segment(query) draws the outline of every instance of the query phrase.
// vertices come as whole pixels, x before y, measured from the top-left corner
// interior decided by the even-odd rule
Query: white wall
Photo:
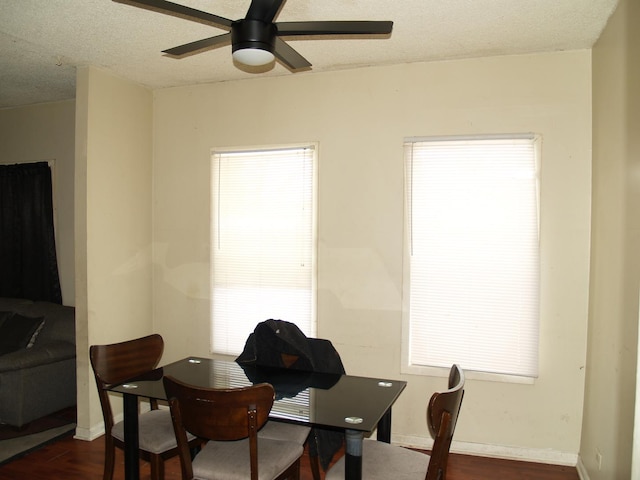
[[[469,380],[456,436],[456,449],[575,464],[581,436],[588,298],[591,165],[591,64],[589,51],[570,52],[405,65],[316,74],[299,74],[154,91],[153,173],[154,329],[166,338],[165,362],[190,354],[209,355],[209,156],[211,147],[283,144],[319,141],[319,261],[318,336],[331,339],[341,353],[348,373],[405,379],[410,383],[394,408],[393,439],[404,443],[428,445],[424,413],[428,396],[444,385],[445,379],[400,374],[403,235],[403,138],[413,136],[534,132],[542,135],[541,228],[542,267],[540,377],[531,385]]]
[[[640,141],[638,134],[640,126],[640,34],[637,25],[640,20],[640,3],[634,0],[622,0],[593,50],[593,159],[593,212],[591,297],[584,423],[580,458],[591,480],[627,479],[631,478],[631,460],[636,383],[638,324],[638,294],[640,283]],[[598,452],[601,456],[601,466],[597,459]]]
[[[50,103],[17,108],[0,109],[0,164],[28,163],[42,161],[53,161],[54,165],[52,170],[53,176],[57,259],[63,304],[68,305],[75,305],[74,258],[74,175],[75,101],[68,101]]]
[[[92,438],[101,432],[102,417],[88,354],[89,345],[118,342],[152,333],[151,280],[151,157],[152,93],[147,89],[116,77],[96,68],[79,68],[77,79],[76,176],[76,271],[77,291],[76,320],[78,387],[78,428],[75,434],[80,438]],[[120,410],[123,402],[119,397],[113,404]]]

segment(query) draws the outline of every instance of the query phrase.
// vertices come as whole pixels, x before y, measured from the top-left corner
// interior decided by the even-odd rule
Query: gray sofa
[[[0,298],[0,352],[4,352],[0,356],[0,423],[20,427],[32,421],[76,404],[76,360],[75,337],[75,308],[46,302],[34,302],[29,300],[4,298]],[[44,322],[33,320],[44,318]],[[12,341],[12,346],[6,346]]]

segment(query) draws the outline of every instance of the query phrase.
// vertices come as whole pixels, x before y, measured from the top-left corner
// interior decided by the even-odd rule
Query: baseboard
[[[87,441],[92,441],[101,436],[104,435],[105,431],[104,422],[101,420],[99,423],[94,425],[89,428],[81,427],[76,427],[74,438],[77,439]],[[116,423],[123,420],[123,414],[119,413],[114,416],[114,422]]]
[[[580,456],[578,456],[578,459],[576,467],[580,480],[590,480],[589,476],[584,465]]]
[[[455,453],[504,459],[525,461],[557,465],[572,466],[576,466],[578,462],[578,454],[564,452],[548,449],[539,449],[497,445],[482,444],[467,442],[460,442],[454,440],[451,447],[451,452]],[[431,449],[433,443],[431,439],[415,436],[394,435],[391,442],[406,446],[423,449]],[[588,478],[582,480],[588,480]]]
[[[104,429],[104,425],[101,421],[101,423],[90,428],[76,427],[74,438],[79,440],[88,441],[92,441],[99,437],[103,435],[105,431]]]

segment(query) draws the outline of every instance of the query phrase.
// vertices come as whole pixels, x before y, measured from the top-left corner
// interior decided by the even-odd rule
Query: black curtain
[[[24,298],[36,301],[47,301],[62,304],[56,253],[53,214],[51,172],[47,162],[0,166],[0,297]]]

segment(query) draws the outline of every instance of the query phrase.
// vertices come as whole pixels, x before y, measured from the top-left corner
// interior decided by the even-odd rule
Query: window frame
[[[309,336],[317,336],[317,316],[318,274],[317,268],[318,258],[318,169],[319,147],[318,142],[303,142],[301,143],[229,147],[217,147],[211,148],[209,157],[210,167],[210,176],[213,181],[215,156],[220,154],[233,153],[266,152],[309,149],[313,152],[312,158],[311,190],[312,188],[311,203],[311,304],[310,332],[305,332]],[[214,298],[214,286],[213,282],[214,268],[213,248],[216,237],[214,233],[216,218],[213,210],[215,203],[214,194],[215,190],[212,185],[210,189],[210,203],[212,209],[209,216],[210,224],[210,233],[209,244],[211,249],[210,258],[210,278],[209,325],[210,329],[209,338],[209,349],[212,357],[225,359],[234,358],[238,355],[234,353],[225,353],[215,350],[213,338],[214,332],[214,310],[213,306]],[[256,319],[255,325],[268,318]],[[294,323],[294,319],[283,319]]]
[[[403,154],[403,159],[405,175],[405,192],[403,200],[405,206],[403,242],[403,269],[402,318],[401,373],[415,375],[439,377],[447,377],[449,373],[449,367],[432,366],[411,364],[410,341],[411,328],[410,324],[411,264],[411,213],[408,203],[408,194],[406,156]],[[540,134],[530,133],[517,133],[500,135],[457,135],[445,136],[409,137],[404,139],[405,149],[408,144],[420,142],[466,141],[497,140],[530,140],[533,146],[536,184],[535,189],[537,213],[538,247],[540,254],[540,177],[542,138]],[[538,357],[538,374],[534,376],[498,373],[465,369],[465,376],[469,379],[476,380],[526,384],[534,384],[540,374],[540,337],[538,333],[537,343]],[[540,296],[538,296],[538,312],[537,327],[539,333],[541,324],[540,311]],[[542,290],[542,280],[539,264],[538,271],[538,292]]]

